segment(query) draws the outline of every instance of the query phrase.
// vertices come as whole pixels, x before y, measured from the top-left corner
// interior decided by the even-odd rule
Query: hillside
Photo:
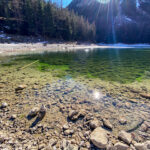
[[[83,41],[94,41],[95,37],[95,25],[90,23],[82,17],[79,16],[71,12],[64,8],[61,8],[53,4],[49,1],[43,0],[11,0],[5,1],[7,0],[1,0],[0,3],[0,31],[4,31],[5,33],[21,35],[34,36],[42,36],[51,39],[57,39],[69,41],[72,40],[72,41],[76,40]]]
[[[115,43],[119,42],[128,43],[150,43],[150,8],[150,1],[148,0],[131,0],[133,1],[125,0],[109,0],[105,1],[101,0],[73,0],[73,1],[69,6],[68,8],[85,17],[91,22],[95,22],[96,23],[97,31],[97,41],[100,42]]]

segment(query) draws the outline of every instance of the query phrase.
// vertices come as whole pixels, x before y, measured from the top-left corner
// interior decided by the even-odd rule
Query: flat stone
[[[126,150],[130,147],[129,146],[120,142],[116,143],[114,146],[115,150]]]
[[[150,94],[145,93],[141,93],[140,96],[144,98],[150,99]]]
[[[101,148],[106,148],[108,143],[108,138],[107,131],[100,127],[97,128],[91,133],[90,138],[91,141],[96,147]]]
[[[132,140],[132,138],[131,134],[124,131],[120,131],[122,132],[119,132],[118,138],[120,139],[124,142],[128,144],[130,144]]]
[[[145,143],[138,143],[134,144],[134,145],[136,149],[137,150],[147,150],[147,147]]]
[[[22,90],[26,88],[28,86],[26,85],[20,85],[14,90],[17,92]]]

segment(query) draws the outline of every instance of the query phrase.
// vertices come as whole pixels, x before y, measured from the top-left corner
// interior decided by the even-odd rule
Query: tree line
[[[0,30],[2,30],[8,33],[14,34],[27,35],[32,35],[36,36],[40,35],[44,37],[60,39],[65,40],[71,40],[90,41],[94,41],[96,32],[95,25],[94,23],[90,23],[85,19],[81,16],[79,16],[72,11],[69,11],[65,8],[61,8],[56,5],[51,3],[51,1],[41,0],[0,0]]]

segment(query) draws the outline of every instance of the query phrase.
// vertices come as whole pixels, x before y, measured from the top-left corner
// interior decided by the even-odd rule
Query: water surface
[[[47,72],[49,71],[55,73],[56,76],[61,77],[69,76],[70,77],[74,77],[83,76],[87,78],[99,78],[103,80],[109,81],[113,81],[123,83],[128,83],[136,81],[140,81],[144,78],[149,78],[150,76],[150,50],[149,48],[145,49],[138,49],[140,48],[131,49],[127,48],[129,49],[98,49],[90,50],[88,49],[84,50],[61,52],[45,52],[38,54],[31,54],[16,56],[10,58],[6,60],[5,59],[1,61],[2,66],[9,66],[16,65],[24,66],[25,64],[29,64],[35,61],[40,60],[36,64],[34,69],[38,69],[39,71],[43,71]]]

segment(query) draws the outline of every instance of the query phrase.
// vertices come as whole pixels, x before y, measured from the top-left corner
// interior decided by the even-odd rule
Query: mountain
[[[71,4],[68,7],[69,10],[72,10],[78,14],[83,16],[89,20],[91,22],[95,22],[97,30],[97,42],[114,43],[120,42],[127,43],[150,43],[150,0],[73,0]]]

